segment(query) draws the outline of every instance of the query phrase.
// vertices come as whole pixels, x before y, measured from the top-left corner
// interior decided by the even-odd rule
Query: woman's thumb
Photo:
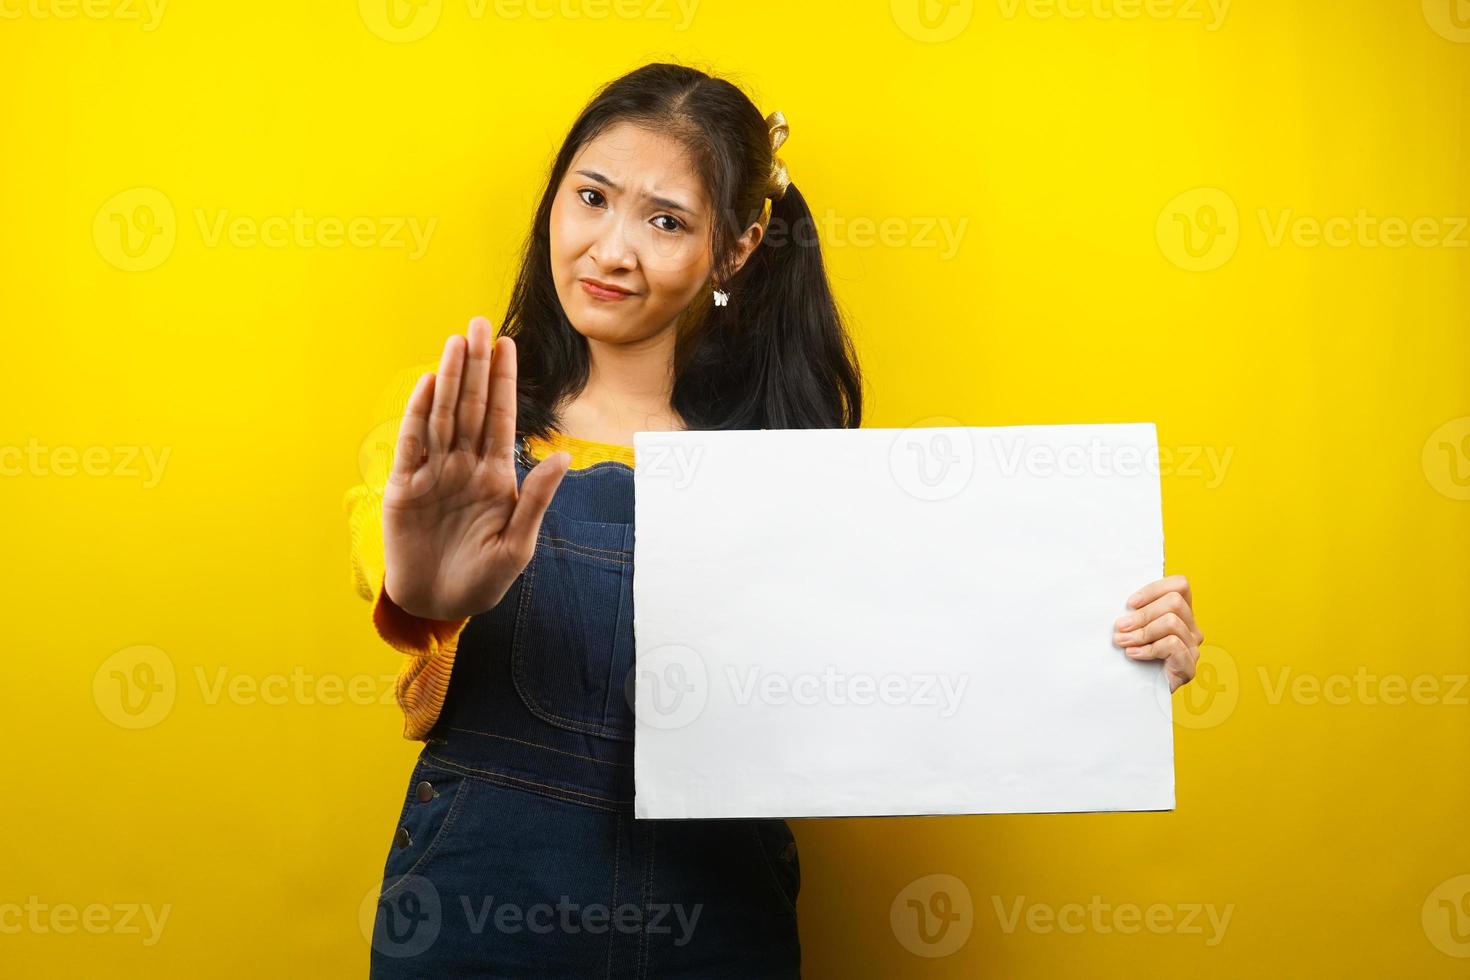
[[[557,451],[538,463],[523,479],[516,505],[507,526],[507,534],[511,541],[524,546],[528,554],[533,550],[543,517],[552,500],[561,480],[570,467],[571,455],[564,451]]]

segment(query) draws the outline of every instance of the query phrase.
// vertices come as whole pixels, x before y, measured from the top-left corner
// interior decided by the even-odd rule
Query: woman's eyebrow
[[[659,196],[646,193],[640,196],[645,200],[650,201],[662,207],[683,212],[693,217],[696,213],[691,209],[673,200]],[[589,170],[578,170],[574,172],[599,182],[616,191],[622,190],[618,185],[601,173]]]

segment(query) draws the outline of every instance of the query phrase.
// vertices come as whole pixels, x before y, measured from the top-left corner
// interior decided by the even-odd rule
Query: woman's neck
[[[623,446],[632,445],[632,434],[637,431],[663,431],[684,429],[683,421],[671,407],[673,334],[671,329],[643,344],[616,345],[588,339],[590,366],[588,383],[575,398],[561,407],[561,431],[574,438]]]

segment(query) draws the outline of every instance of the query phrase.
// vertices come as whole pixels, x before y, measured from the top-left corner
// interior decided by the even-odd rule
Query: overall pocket
[[[632,593],[632,533],[630,524],[569,520],[550,510],[544,516],[533,557],[524,572],[514,634],[512,668],[515,685],[527,708],[540,719],[564,729],[625,740],[632,738],[633,716],[623,688],[633,665]]]
[[[380,902],[399,891],[411,877],[422,873],[432,857],[439,851],[461,811],[470,777],[435,767],[420,759],[412,771],[408,788],[385,866],[384,885],[379,897]]]

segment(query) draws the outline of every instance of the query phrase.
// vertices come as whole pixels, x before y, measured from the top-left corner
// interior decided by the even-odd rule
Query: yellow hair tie
[[[790,128],[783,113],[776,111],[766,117],[772,150],[772,165],[769,186],[766,196],[774,202],[781,199],[791,182],[785,163],[776,155],[776,151],[782,146],[789,136]]]

